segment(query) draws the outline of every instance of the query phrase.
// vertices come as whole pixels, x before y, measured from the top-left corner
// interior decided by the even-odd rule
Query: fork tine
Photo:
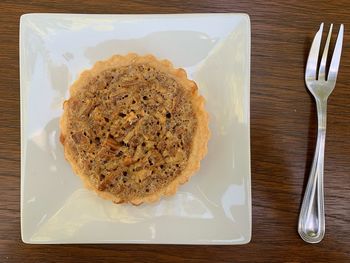
[[[321,23],[320,27],[313,40],[310,50],[307,62],[305,76],[305,80],[315,80],[316,78],[316,72],[318,59],[320,46],[323,28],[324,23]]]
[[[325,80],[325,75],[326,75],[325,71],[327,59],[329,46],[330,42],[330,40],[332,32],[333,24],[331,24],[329,30],[329,31],[326,42],[323,53],[320,65],[319,72],[318,80]]]
[[[343,38],[344,30],[344,26],[345,25],[341,24],[338,35],[332,58],[329,71],[327,80],[330,80],[335,82],[337,77],[340,61],[341,54],[342,48]]]

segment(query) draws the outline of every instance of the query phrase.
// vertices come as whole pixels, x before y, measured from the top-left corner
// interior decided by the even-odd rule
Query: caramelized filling
[[[92,79],[82,92],[69,99],[68,116],[68,124],[67,145],[75,157],[79,167],[97,189],[111,193],[126,201],[151,194],[171,183],[186,167],[191,150],[193,137],[197,126],[197,120],[192,108],[190,91],[185,90],[171,77],[146,64],[141,64],[106,70]]]

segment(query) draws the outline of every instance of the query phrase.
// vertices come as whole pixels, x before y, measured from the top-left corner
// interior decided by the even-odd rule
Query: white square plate
[[[21,144],[21,216],[22,238],[25,243],[148,243],[193,244],[243,244],[251,241],[250,124],[249,116],[250,106],[250,18],[243,14],[124,15],[35,14],[21,16],[20,28]],[[64,158],[63,149],[59,141],[59,119],[62,112],[62,103],[68,96],[69,87],[83,69],[90,68],[96,61],[106,59],[115,54],[124,54],[135,51],[141,55],[151,53],[161,59],[166,58],[172,61],[176,67],[183,67],[197,83],[201,93],[207,100],[206,107],[210,115],[210,128],[212,132],[208,154],[202,162],[200,171],[172,197],[164,198],[156,204],[139,206],[117,205],[99,198],[92,192],[84,189],[79,178],[73,174],[70,166]]]

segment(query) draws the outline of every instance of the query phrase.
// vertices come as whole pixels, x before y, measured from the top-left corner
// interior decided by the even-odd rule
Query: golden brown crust
[[[208,124],[208,115],[204,108],[204,98],[198,94],[198,89],[196,83],[187,79],[187,73],[182,69],[175,69],[170,61],[166,60],[159,61],[153,55],[139,56],[133,52],[125,56],[116,55],[105,61],[97,62],[92,69],[84,71],[77,80],[73,84],[70,89],[71,98],[82,91],[88,84],[91,79],[107,69],[127,66],[136,63],[147,63],[160,71],[172,76],[183,88],[188,90],[192,94],[191,99],[193,110],[196,116],[198,125],[193,138],[193,142],[191,151],[186,168],[170,184],[156,192],[141,198],[135,198],[129,202],[135,205],[138,205],[144,202],[149,203],[159,200],[162,195],[166,196],[175,194],[177,190],[178,186],[188,181],[191,176],[199,169],[201,160],[207,154],[207,145],[210,135]],[[95,188],[87,177],[83,176],[70,151],[64,147],[65,157],[72,166],[74,172],[81,177],[86,187],[93,190],[103,198],[111,200],[116,203],[125,202],[109,192],[101,191]],[[67,103],[64,103],[64,112],[60,121],[61,131],[60,139],[65,147],[65,140],[68,131],[67,122]]]

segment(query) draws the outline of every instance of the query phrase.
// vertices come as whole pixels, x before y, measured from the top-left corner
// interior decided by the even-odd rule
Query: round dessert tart
[[[60,122],[61,130],[60,139],[64,147],[65,157],[71,165],[75,173],[81,177],[87,187],[97,192],[101,197],[112,200],[116,203],[130,203],[137,205],[146,202],[158,201],[161,196],[174,194],[177,190],[178,186],[186,182],[200,166],[200,161],[205,155],[207,151],[207,143],[209,138],[208,115],[204,109],[204,98],[198,94],[196,83],[187,79],[186,72],[182,69],[175,69],[169,61],[165,60],[159,61],[152,55],[140,56],[133,54],[122,56],[116,55],[108,60],[97,62],[92,69],[83,72],[70,89],[70,98],[64,102],[64,111]]]

